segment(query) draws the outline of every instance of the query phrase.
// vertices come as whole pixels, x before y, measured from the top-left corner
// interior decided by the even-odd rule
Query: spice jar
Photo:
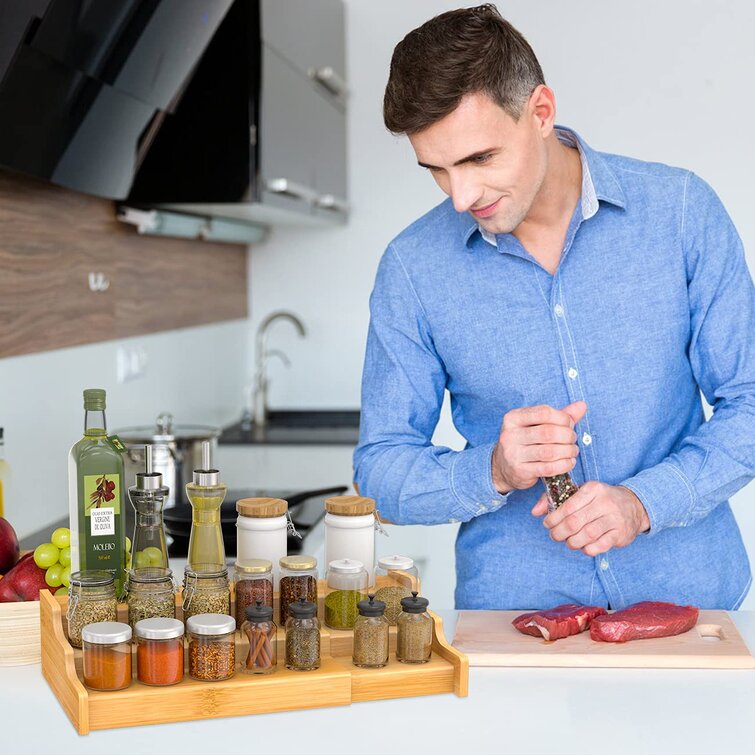
[[[247,656],[241,663],[242,671],[253,674],[267,674],[276,670],[277,658],[276,642],[277,628],[273,620],[273,606],[263,605],[261,601],[257,600],[255,605],[247,607],[245,614],[245,620],[242,626],[242,633],[249,641],[249,650]]]
[[[336,496],[325,500],[325,543],[326,563],[346,558],[361,561],[367,571],[370,585],[374,585],[375,533],[376,520],[375,515],[375,503],[373,499],[360,496]]]
[[[184,623],[174,618],[155,617],[143,619],[137,622],[134,629],[137,646],[137,679],[146,685],[163,686],[175,684],[182,680],[184,673]]]
[[[281,578],[279,599],[280,609],[280,626],[285,626],[288,616],[288,608],[290,604],[302,598],[314,604],[316,613],[317,599],[317,561],[314,557],[305,555],[282,557],[279,562]]]
[[[414,590],[411,597],[403,598],[401,602],[402,611],[399,615],[397,622],[397,646],[396,659],[405,663],[424,663],[430,660],[432,642],[433,620],[426,611],[429,602],[426,598],[418,597],[418,593]]]
[[[82,659],[83,676],[85,685],[95,690],[106,691],[120,690],[130,686],[132,679],[132,669],[131,646],[132,630],[128,624],[112,621],[105,621],[86,625],[81,632],[83,644]]]
[[[133,630],[137,622],[154,617],[175,618],[175,589],[172,577],[172,571],[164,567],[143,567],[130,570],[128,576],[127,588],[128,622]]]
[[[419,590],[419,579],[418,572],[413,560],[409,557],[398,555],[393,555],[380,558],[376,569],[376,584],[378,588],[375,594],[377,600],[383,601],[386,605],[385,615],[390,625],[394,626],[401,611],[400,599],[410,596],[413,590]]]
[[[307,671],[319,668],[320,664],[320,626],[316,614],[316,605],[312,602],[301,598],[289,605],[289,616],[285,628],[285,662],[288,669],[299,671]]]
[[[384,602],[375,599],[375,594],[370,594],[368,600],[360,601],[358,605],[359,615],[356,619],[354,627],[353,648],[353,654],[352,659],[355,666],[367,668],[377,668],[385,666],[388,662],[389,646],[389,623],[384,614],[386,607]]]
[[[210,613],[191,616],[185,624],[189,640],[188,650],[189,656],[188,670],[191,677],[200,681],[218,681],[230,678],[234,674],[235,658],[235,641],[234,637],[236,626],[235,619],[225,614]]]
[[[187,566],[184,573],[183,592],[183,600],[182,605],[185,624],[191,616],[202,614],[230,614],[230,592],[227,568],[215,571],[202,572],[193,570]]]
[[[117,622],[117,602],[114,581],[114,576],[111,572],[102,570],[75,571],[70,577],[69,598],[67,613],[68,635],[71,645],[78,648],[82,648],[82,630],[85,625],[102,622]]]
[[[358,614],[357,604],[364,598],[368,584],[369,577],[361,562],[347,559],[343,559],[330,562],[327,573],[327,586],[329,590],[324,600],[324,621],[327,627],[337,629],[352,629]]]
[[[241,629],[246,617],[246,609],[259,601],[262,606],[269,606],[272,611],[273,603],[273,587],[272,564],[269,560],[261,559],[236,560],[234,577],[235,587],[235,615],[237,628]]]
[[[237,559],[241,561],[249,559],[269,559],[273,565],[274,590],[279,590],[279,560],[287,555],[289,519],[288,514],[288,502],[282,499],[265,497],[267,498],[246,498],[238,500],[236,504],[238,515],[236,524],[237,532]]]

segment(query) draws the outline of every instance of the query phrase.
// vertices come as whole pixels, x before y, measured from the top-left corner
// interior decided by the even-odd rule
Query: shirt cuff
[[[690,515],[694,508],[696,496],[693,486],[680,469],[668,462],[662,462],[657,465],[642,471],[633,477],[618,484],[635,493],[647,511],[650,523],[649,535],[656,534],[666,528],[686,526],[690,521]]]
[[[496,443],[466,449],[458,452],[450,469],[450,484],[451,490],[459,504],[459,521],[466,521],[474,517],[497,510],[507,502],[509,494],[500,494],[494,487],[492,477],[492,456]]]

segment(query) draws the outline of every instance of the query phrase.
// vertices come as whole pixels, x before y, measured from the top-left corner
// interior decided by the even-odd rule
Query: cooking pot
[[[202,467],[201,445],[203,441],[210,441],[213,460],[217,449],[217,438],[222,430],[214,426],[174,424],[172,414],[165,412],[158,416],[155,425],[149,426],[126,427],[115,431],[128,450],[124,455],[126,481],[128,486],[134,485],[136,473],[145,471],[145,445],[151,445],[153,449],[152,459],[154,472],[162,473],[163,483],[169,487],[170,493],[165,505],[166,508],[175,506],[177,502],[186,502],[185,485],[192,481],[193,470]]]

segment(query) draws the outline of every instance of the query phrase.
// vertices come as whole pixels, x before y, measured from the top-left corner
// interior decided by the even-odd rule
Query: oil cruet
[[[196,572],[214,572],[225,568],[225,553],[221,526],[220,509],[227,491],[226,485],[220,482],[219,470],[211,468],[210,449],[210,442],[205,440],[202,444],[202,469],[194,470],[192,482],[186,485],[186,493],[192,508],[192,523],[188,554],[188,568]]]
[[[129,496],[135,511],[135,525],[132,549],[132,568],[155,567],[168,567],[168,557],[163,522],[163,505],[169,494],[169,488],[163,484],[162,474],[153,470],[152,447],[148,444],[145,448],[145,471],[137,473],[135,485],[128,488]]]

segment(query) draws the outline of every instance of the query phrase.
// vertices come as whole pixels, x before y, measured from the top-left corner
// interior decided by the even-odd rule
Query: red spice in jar
[[[273,605],[273,591],[272,578],[268,576],[257,578],[246,578],[240,579],[236,582],[235,593],[235,603],[236,625],[240,630],[246,618],[246,608],[255,605],[258,600],[262,605],[272,607]]]
[[[139,637],[137,648],[137,675],[140,682],[150,685],[161,686],[176,684],[182,680],[184,673],[184,652],[183,637],[156,640]]]

